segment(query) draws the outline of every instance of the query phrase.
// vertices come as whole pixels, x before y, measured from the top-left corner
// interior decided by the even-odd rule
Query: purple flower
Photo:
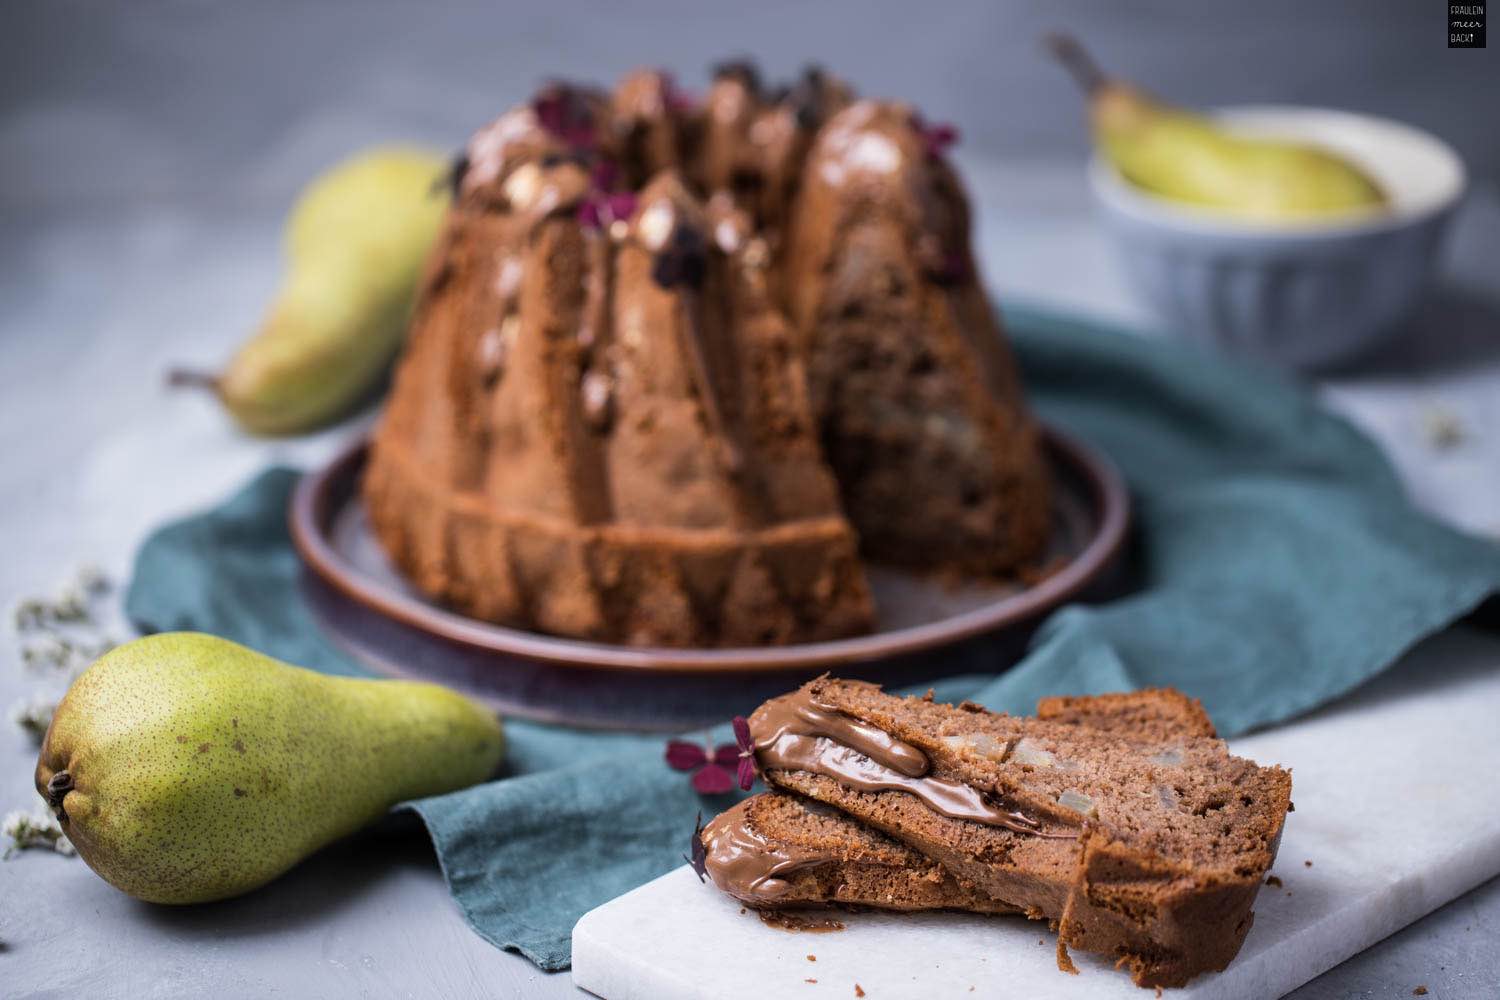
[[[599,229],[603,227],[600,203],[591,197],[579,204],[577,211],[577,220],[583,226],[590,229]]]
[[[755,747],[747,721],[743,716],[737,716],[731,721],[738,749],[737,781],[741,790],[748,791],[752,787],[756,776]]]
[[[720,794],[728,792],[737,784],[741,790],[748,791],[753,785],[756,774],[754,755],[754,745],[746,719],[738,716],[732,722],[737,743],[721,745],[711,751],[697,744],[679,740],[669,740],[666,745],[665,758],[667,765],[676,770],[693,772],[691,781],[693,788],[701,794]]]
[[[658,75],[661,82],[664,102],[667,109],[672,112],[690,112],[697,106],[698,102],[694,95],[680,88],[672,74],[664,70],[659,70]]]
[[[590,183],[593,190],[606,192],[615,187],[619,177],[619,167],[613,159],[606,157],[600,157],[595,163],[591,171]]]
[[[600,192],[595,192],[579,205],[577,212],[578,221],[586,227],[594,229],[603,229],[615,221],[628,219],[634,213],[636,202],[636,196],[630,193],[605,194]]]
[[[566,83],[553,83],[544,88],[533,100],[533,110],[540,125],[554,136],[573,147],[590,148],[595,144],[595,126],[592,109],[583,91]]]
[[[606,196],[606,206],[612,220],[621,220],[628,219],[635,211],[637,199],[633,193],[623,192]]]
[[[711,755],[701,746],[683,741],[672,740],[667,743],[665,758],[668,765],[676,770],[693,772],[691,782],[695,790],[702,794],[720,794],[730,791],[735,783],[735,778],[730,769],[736,765],[737,749],[734,745],[724,744],[713,750]]]
[[[944,122],[928,123],[920,116],[915,116],[912,123],[921,136],[928,156],[938,157],[944,154],[948,148],[957,143],[961,137],[959,131],[953,124]]]

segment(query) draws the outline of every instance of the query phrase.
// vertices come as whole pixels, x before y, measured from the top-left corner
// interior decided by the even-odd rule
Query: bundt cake
[[[362,493],[375,536],[419,590],[476,617],[591,640],[653,645],[746,646],[831,639],[870,630],[875,615],[861,557],[899,561],[915,568],[1006,576],[1039,559],[1047,537],[1048,490],[1035,433],[989,306],[972,276],[964,198],[931,130],[904,106],[854,101],[844,84],[813,70],[794,86],[768,94],[748,64],[725,64],[702,103],[685,98],[665,72],[632,73],[612,93],[555,83],[476,133],[455,165],[453,207],[432,255],[390,399],[373,437]]]

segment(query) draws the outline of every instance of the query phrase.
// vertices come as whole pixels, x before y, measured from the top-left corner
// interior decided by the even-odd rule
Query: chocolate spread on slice
[[[702,835],[706,843],[705,868],[711,879],[723,891],[747,903],[762,904],[773,902],[789,890],[789,883],[780,877],[798,869],[837,860],[837,856],[783,845],[774,846],[752,828],[744,810],[732,809],[721,814],[705,827]]]
[[[919,748],[891,736],[878,728],[825,705],[818,705],[803,688],[787,696],[769,701],[754,713],[750,721],[757,752],[768,751],[784,736],[820,736],[843,745],[883,767],[910,778],[919,778],[927,773],[929,765],[926,755]]]
[[[829,777],[848,788],[864,792],[901,791],[912,795],[941,815],[1040,836],[1073,838],[1077,831],[1049,832],[1039,821],[1017,810],[1007,808],[971,785],[927,774],[930,762],[920,749],[826,705],[818,705],[806,688],[763,705],[750,719],[759,764],[764,768],[805,771]]]

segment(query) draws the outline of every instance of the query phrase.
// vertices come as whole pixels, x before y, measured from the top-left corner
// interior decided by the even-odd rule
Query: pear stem
[[[65,797],[74,787],[73,779],[69,771],[62,770],[54,773],[48,781],[46,787],[46,795],[49,805],[56,809],[60,809]]]
[[[167,375],[167,385],[173,388],[195,388],[213,391],[217,390],[219,383],[218,377],[209,373],[195,370],[177,368],[170,370]]]
[[[1043,44],[1074,78],[1080,87],[1088,94],[1092,94],[1105,85],[1107,81],[1107,77],[1081,44],[1072,36],[1060,33],[1049,33],[1043,37]]]

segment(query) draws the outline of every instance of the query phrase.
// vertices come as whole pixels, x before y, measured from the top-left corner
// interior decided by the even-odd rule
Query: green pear
[[[340,418],[376,389],[403,342],[425,261],[444,217],[449,199],[441,183],[448,166],[442,158],[419,149],[374,149],[340,164],[310,183],[288,219],[285,236],[288,267],[285,280],[259,332],[245,343],[220,375],[175,371],[170,380],[178,385],[200,385],[212,389],[243,428],[255,434],[282,435],[311,430]]]
[[[1256,222],[1293,222],[1373,212],[1388,202],[1378,183],[1356,165],[1334,152],[1304,142],[1238,133],[1204,116],[1160,102],[1132,86],[1106,77],[1073,38],[1050,36],[1048,45],[1086,90],[1094,136],[1099,147],[1120,174],[1135,185],[1161,197]]]
[[[34,780],[81,857],[104,879],[132,896],[158,903],[195,903],[230,897],[264,885],[311,853],[375,820],[397,802],[459,789],[489,779],[501,760],[504,744],[500,720],[479,705],[445,688],[425,683],[331,677],[286,664],[219,637],[185,631],[142,638],[109,651],[78,678],[57,708],[40,753]]]

